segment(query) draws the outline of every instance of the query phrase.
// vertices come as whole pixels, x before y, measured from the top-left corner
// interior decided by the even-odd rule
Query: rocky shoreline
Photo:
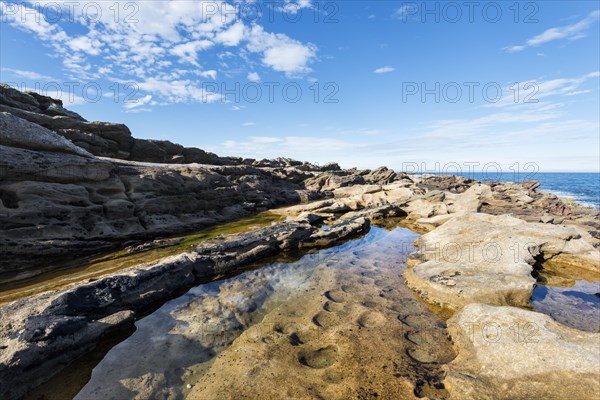
[[[460,177],[410,177],[426,190],[422,193],[410,185],[396,184],[384,186],[377,190],[371,186],[355,186],[336,191],[337,197],[333,203],[322,201],[306,206],[293,206],[279,212],[291,215],[308,212],[325,217],[333,210],[345,212],[351,217],[357,214],[381,216],[381,212],[395,206],[425,234],[415,241],[419,251],[414,253],[404,276],[408,285],[426,302],[440,306],[454,314],[448,321],[448,331],[458,357],[444,366],[447,374],[444,384],[453,399],[469,399],[594,398],[600,396],[600,375],[597,370],[600,360],[600,332],[584,332],[561,325],[545,315],[527,310],[536,281],[531,272],[549,262],[567,269],[581,268],[600,275],[600,259],[599,244],[594,230],[598,221],[598,212],[587,208],[570,209],[548,205],[556,199],[553,195],[536,191],[531,181],[523,184],[473,182],[458,192],[451,190],[428,190],[428,180],[434,180],[436,189],[440,188],[439,181],[462,182]],[[483,211],[501,211],[497,216]]]
[[[235,274],[248,264],[280,253],[325,248],[368,231],[371,222],[403,217],[405,226],[424,234],[416,242],[417,248],[404,275],[408,285],[425,302],[441,307],[454,314],[446,324],[458,357],[444,362],[446,388],[451,398],[519,398],[600,395],[598,333],[583,332],[563,326],[542,314],[527,310],[536,280],[531,273],[550,262],[566,268],[581,268],[600,274],[600,212],[567,204],[554,195],[537,190],[539,183],[480,182],[456,176],[408,175],[382,167],[375,170],[343,170],[334,164],[321,167],[285,159],[257,161],[227,158],[165,142],[134,139],[125,125],[90,122],[63,108],[59,101],[0,85],[0,279],[5,283],[46,272],[60,259],[131,245],[142,245],[149,240],[218,224],[269,209],[286,217],[286,221],[245,233],[223,236],[199,243],[193,250],[135,266],[0,305],[0,396],[18,399],[89,350],[110,330],[133,322],[139,310],[164,302],[196,284]],[[510,329],[522,334],[515,338]]]

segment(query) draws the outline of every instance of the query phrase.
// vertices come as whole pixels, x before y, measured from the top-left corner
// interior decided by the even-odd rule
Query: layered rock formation
[[[158,141],[133,138],[127,125],[102,122],[89,122],[76,113],[65,109],[61,101],[32,92],[21,92],[4,84],[0,84],[0,112],[6,112],[33,123],[49,129],[70,140],[77,146],[88,151],[96,156],[146,162],[183,164],[184,163],[203,163],[217,165],[234,165],[241,164],[241,158],[223,158],[196,148],[188,148],[166,141]]]
[[[126,241],[153,238],[208,226],[283,204],[296,203],[322,197],[325,189],[319,182],[337,182],[334,188],[357,181],[363,183],[389,179],[393,172],[381,176],[365,171],[363,175],[339,170],[338,165],[317,166],[285,159],[257,161],[223,158],[194,149],[186,149],[168,142],[154,142],[134,139],[125,125],[86,121],[78,115],[63,108],[61,102],[33,93],[24,93],[0,85],[0,280],[4,282],[37,274],[52,268],[54,263],[76,252],[80,255],[122,245]]]
[[[245,165],[233,166],[171,165],[142,163],[97,158],[74,146],[69,147],[51,131],[8,114],[1,112],[0,147],[0,169],[2,176],[0,183],[0,257],[2,262],[0,270],[4,280],[38,272],[34,267],[47,268],[48,263],[72,252],[92,252],[120,245],[127,240],[147,238],[195,229],[252,213],[280,204],[296,202],[319,194],[304,190],[297,180],[296,171],[274,171]],[[25,129],[32,133],[17,144],[10,132]]]

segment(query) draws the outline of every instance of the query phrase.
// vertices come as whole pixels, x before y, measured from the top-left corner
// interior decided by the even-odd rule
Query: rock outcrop
[[[253,213],[281,204],[287,204],[318,197],[319,193],[306,191],[301,184],[286,180],[285,172],[275,175],[272,171],[245,165],[235,166],[170,165],[142,163],[99,158],[88,155],[68,153],[69,147],[48,151],[32,150],[29,141],[22,141],[19,147],[0,144],[0,273],[5,281],[25,273],[36,274],[39,268],[50,268],[50,264],[75,251],[85,254],[120,245],[125,241],[151,238],[196,229]],[[15,117],[0,113],[0,117],[14,122]],[[33,125],[20,119],[22,125]]]
[[[452,399],[516,399],[545,398],[552,399],[597,397],[600,387],[598,376],[600,334],[582,332],[561,325],[545,315],[509,306],[528,306],[536,281],[531,272],[549,260],[564,267],[600,271],[600,254],[594,233],[598,223],[598,211],[577,207],[567,208],[561,200],[550,194],[536,191],[537,183],[482,183],[458,177],[410,176],[408,180],[401,179],[388,186],[362,184],[333,190],[334,198],[277,210],[284,215],[299,215],[298,219],[343,219],[349,216],[406,216],[406,220],[427,233],[416,241],[418,249],[404,274],[407,283],[426,301],[458,313],[448,322],[448,332],[459,356],[444,368],[448,374],[444,383]],[[422,360],[430,360],[427,355],[421,354]]]
[[[448,321],[448,327],[459,355],[448,365],[448,373],[444,382],[453,398],[464,400],[543,399],[553,400],[572,399],[591,399],[600,398],[599,368],[600,352],[600,333],[583,332],[561,325],[546,315],[512,307],[502,307],[480,304],[470,304]]]
[[[32,92],[24,93],[0,84],[0,277],[2,282],[25,278],[51,269],[75,252],[82,255],[115,247],[132,240],[145,240],[209,226],[280,205],[313,200],[323,196],[313,179],[336,181],[330,188],[338,188],[364,178],[352,172],[345,172],[335,165],[321,167],[288,159],[265,160],[261,161],[221,158],[197,149],[184,148],[172,143],[134,139],[125,125],[86,121],[79,115],[64,109],[61,102]],[[387,182],[396,175],[391,171],[380,170],[364,176],[371,182]],[[348,176],[347,180],[337,181],[338,176]]]
[[[536,281],[531,274],[535,264],[559,256],[567,258],[580,267],[600,271],[599,253],[591,244],[581,238],[577,231],[571,227],[528,222],[507,215],[497,216],[481,213],[468,213],[456,216],[418,239],[419,255],[422,262],[405,273],[408,284],[429,301],[456,310],[470,303],[482,302],[490,304],[524,306],[528,305]]]
[[[0,112],[6,112],[23,119],[51,130],[68,139],[77,146],[97,156],[147,162],[180,164],[189,163],[197,163],[219,165],[239,165],[242,160],[238,158],[223,158],[196,148],[188,148],[166,141],[147,140],[133,138],[131,133],[127,126],[120,124],[87,121],[79,115],[63,108],[62,101],[58,100],[32,92],[21,92],[4,84],[0,84]]]

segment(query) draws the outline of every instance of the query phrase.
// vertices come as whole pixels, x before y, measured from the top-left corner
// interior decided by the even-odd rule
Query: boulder
[[[404,209],[410,219],[416,220],[422,218],[428,218],[437,215],[441,215],[448,214],[448,208],[442,200],[446,197],[443,192],[430,192],[426,195],[422,196],[414,196],[408,200],[408,204]]]
[[[492,192],[489,186],[482,184],[475,184],[463,192],[459,194],[447,193],[444,200],[448,208],[448,213],[453,213],[478,212],[481,208],[483,202],[489,201],[492,197]]]
[[[334,197],[339,198],[346,198],[366,194],[378,192],[382,190],[381,186],[377,185],[355,185],[353,186],[336,188],[333,192]]]
[[[345,239],[367,232],[370,227],[370,223],[369,219],[362,217],[356,217],[332,226],[327,229],[322,229],[314,233],[307,239],[300,244],[300,248],[325,247]]]
[[[402,217],[406,216],[405,212],[399,207],[391,204],[387,204],[381,206],[362,209],[363,210],[348,212],[341,216],[340,219],[343,220],[359,217],[363,217],[368,218],[371,220],[376,220],[385,218],[389,218]]]
[[[376,169],[363,176],[366,182],[375,184],[384,185],[389,184],[393,182],[397,179],[398,175],[392,170],[386,167],[380,167]]]

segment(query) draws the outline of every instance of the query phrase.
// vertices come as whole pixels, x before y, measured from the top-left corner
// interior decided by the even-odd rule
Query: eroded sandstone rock
[[[417,290],[429,301],[457,310],[470,303],[479,302],[490,304],[528,306],[535,280],[531,275],[534,263],[564,255],[580,267],[598,270],[600,266],[598,251],[572,228],[545,224],[531,223],[506,215],[496,216],[479,213],[469,213],[456,216],[418,240],[420,256],[423,262],[406,271],[405,276],[410,287]]]
[[[512,307],[502,307],[480,304],[469,304],[448,321],[449,331],[459,355],[448,366],[448,373],[444,382],[453,399],[469,400],[533,399],[591,399],[600,397],[599,367],[600,363],[600,333],[592,333],[576,330],[560,324],[547,315]]]

